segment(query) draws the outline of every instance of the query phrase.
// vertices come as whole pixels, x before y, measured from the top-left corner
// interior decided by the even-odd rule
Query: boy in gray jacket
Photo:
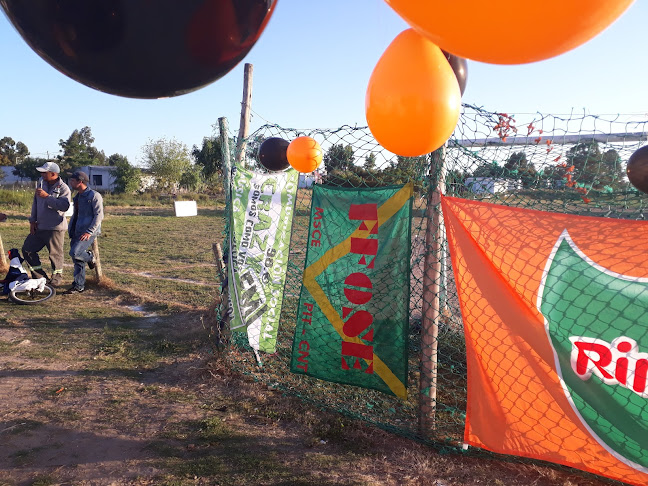
[[[68,226],[67,221],[64,215],[70,206],[71,192],[69,188],[59,177],[60,169],[55,162],[47,162],[42,166],[36,169],[43,174],[38,182],[32,205],[30,220],[30,233],[25,240],[22,249],[23,256],[31,268],[33,278],[48,277],[42,267],[38,252],[47,246],[52,270],[51,284],[58,287],[62,282],[64,236]]]

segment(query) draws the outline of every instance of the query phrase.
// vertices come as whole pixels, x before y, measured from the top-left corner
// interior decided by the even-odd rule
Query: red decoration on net
[[[500,139],[505,142],[507,137],[513,134],[517,134],[517,129],[515,125],[515,119],[511,116],[505,113],[498,113],[498,122],[493,128],[497,133]]]

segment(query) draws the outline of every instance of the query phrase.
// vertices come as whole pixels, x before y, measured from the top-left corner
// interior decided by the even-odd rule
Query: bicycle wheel
[[[48,284],[46,284],[42,293],[36,289],[32,290],[14,291],[10,291],[9,295],[9,299],[17,304],[30,305],[39,304],[48,300],[56,294],[56,290]]]

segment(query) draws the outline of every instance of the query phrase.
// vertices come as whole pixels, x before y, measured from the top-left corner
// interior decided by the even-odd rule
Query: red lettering
[[[311,246],[321,246],[321,232],[320,230],[316,230],[312,232],[311,239]]]
[[[356,305],[364,305],[372,299],[372,294],[373,285],[370,278],[365,274],[358,271],[347,276],[344,282],[344,294],[350,303]],[[373,340],[373,330],[366,331],[373,325],[373,317],[371,313],[365,310],[358,310],[351,314],[354,308],[343,306],[342,311],[343,319],[350,315],[343,326],[343,336],[356,337],[362,333]],[[362,358],[370,363],[366,373],[373,373],[373,346],[361,343],[342,341],[342,369],[347,370],[351,369],[344,357],[353,357],[358,359],[352,365],[353,369],[361,369],[362,365],[360,361]],[[370,234],[378,234],[378,215],[377,204],[351,204],[348,215],[350,221],[362,221],[358,230],[367,231],[371,230]],[[351,237],[350,248],[350,253],[363,255],[359,263],[366,265],[365,255],[377,255],[378,249],[378,239]],[[368,227],[367,222],[375,222]],[[372,261],[370,268],[374,266]]]
[[[373,322],[373,318],[372,314],[364,310],[359,310],[352,315],[345,323],[343,327],[343,331],[346,336],[355,337],[366,330]]]
[[[617,344],[617,349],[623,353],[627,353],[631,351],[632,350],[632,346],[631,342],[623,341]]]
[[[368,239],[351,237],[351,253],[366,255],[377,255],[378,245],[378,239]]]
[[[588,370],[588,361],[591,361],[592,363],[606,379],[610,379],[613,377],[603,367],[610,365],[612,358],[612,353],[608,346],[596,343],[580,342],[574,342],[574,344],[578,349],[578,354],[576,366],[576,372],[580,375],[585,375]],[[594,360],[585,353],[588,351],[595,352],[598,356],[598,361]]]
[[[351,204],[349,211],[349,220],[367,220],[378,221],[377,204],[373,204]]]
[[[616,380],[621,384],[626,385],[627,381],[628,363],[628,358],[619,358],[616,363],[615,376]]]
[[[648,359],[640,359],[636,361],[635,371],[633,385],[633,390],[638,393],[644,393],[646,388],[648,372]]]
[[[363,336],[360,338],[366,341],[373,341],[374,331],[372,328],[368,333]]]
[[[347,356],[351,356],[363,359],[369,360],[373,360],[373,346],[368,345],[364,344],[344,341],[342,343],[342,355]]]
[[[314,220],[317,220],[322,219],[323,215],[323,209],[318,207],[315,208],[316,212],[314,216]]]
[[[345,288],[344,293],[348,300],[353,304],[360,305],[367,303],[372,297],[372,293],[367,291]],[[346,278],[344,284],[352,286],[361,287],[367,289],[372,289],[372,283],[370,278],[366,275],[362,273],[357,272],[350,275]]]
[[[304,305],[308,310],[312,312],[313,308],[314,308],[314,304],[304,303]]]
[[[298,362],[303,363],[296,366],[296,367],[303,370],[306,373],[308,368],[309,344],[307,341],[300,341],[298,348],[299,356],[297,359]],[[305,347],[305,350],[302,350],[302,347]]]

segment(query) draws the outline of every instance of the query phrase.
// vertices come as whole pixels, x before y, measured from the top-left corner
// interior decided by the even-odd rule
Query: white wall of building
[[[520,180],[511,179],[484,177],[470,177],[465,179],[465,185],[473,194],[494,194],[522,189],[522,184]]]
[[[2,166],[0,169],[4,173],[4,177],[0,181],[0,185],[11,185],[16,183],[25,184],[30,184],[32,181],[28,178],[21,178],[13,174],[14,166]]]
[[[74,170],[79,170],[85,172],[89,178],[89,187],[92,189],[105,192],[111,192],[114,190],[115,178],[112,173],[113,167],[109,166],[81,166],[83,167],[74,168]]]

